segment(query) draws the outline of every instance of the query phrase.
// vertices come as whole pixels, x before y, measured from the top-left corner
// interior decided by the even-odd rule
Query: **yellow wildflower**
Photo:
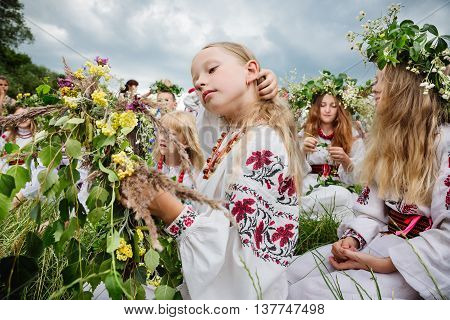
[[[155,287],[156,287],[160,286],[161,282],[161,278],[155,271],[155,274],[151,279],[150,276],[149,274],[148,276],[150,279],[147,280],[147,284],[151,285]]]
[[[110,69],[108,65],[96,65],[89,61],[88,60],[85,64],[87,68],[89,74],[95,76],[104,77],[105,80],[108,80],[112,77],[109,75]]]
[[[106,127],[106,125],[105,120],[101,119],[103,120],[98,120],[94,123],[96,124],[97,128],[101,129]]]
[[[123,128],[134,128],[137,124],[137,119],[135,113],[130,110],[127,111],[120,114],[120,126]]]
[[[130,176],[134,173],[135,167],[134,161],[130,159],[126,156],[125,152],[121,151],[120,153],[113,155],[112,156],[112,161],[116,164],[122,168],[117,169],[117,174],[120,180],[128,176]]]
[[[120,115],[118,113],[114,112],[113,112],[110,117],[111,127],[116,130],[120,127]]]
[[[16,97],[17,99],[18,100],[22,99],[23,95],[24,94],[20,93],[19,94],[18,93]]]
[[[72,109],[76,109],[78,107],[76,102],[76,98],[70,97],[63,97],[63,99],[64,105],[65,105]]]
[[[107,125],[101,129],[103,135],[108,136],[108,137],[112,136],[116,133],[116,129],[115,131],[110,125]]]
[[[91,96],[93,100],[94,104],[102,107],[106,107],[108,104],[108,102],[106,98],[106,93],[100,89],[96,89],[92,94]]]
[[[119,247],[116,251],[116,255],[117,259],[121,261],[125,261],[129,258],[132,258],[133,254],[131,245],[126,243],[126,241],[122,238],[120,238],[120,243]]]
[[[72,89],[68,87],[63,87],[59,89],[59,90],[61,94],[61,95],[65,96],[76,97],[78,95],[77,91]]]
[[[143,256],[146,252],[146,248],[142,245],[139,245],[139,256]]]
[[[81,68],[77,69],[74,73],[74,76],[78,79],[84,79],[85,77],[83,73],[83,70]]]
[[[136,232],[138,236],[139,241],[142,242],[144,240],[144,236],[142,231],[141,229],[137,229]]]

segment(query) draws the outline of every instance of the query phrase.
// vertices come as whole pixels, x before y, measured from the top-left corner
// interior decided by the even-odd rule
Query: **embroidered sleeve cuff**
[[[362,236],[358,233],[352,229],[347,229],[342,236],[341,239],[343,239],[347,237],[351,237],[358,241],[359,245],[358,251],[359,250],[361,250],[365,247],[366,243],[366,242]]]
[[[192,226],[195,220],[198,216],[198,214],[190,205],[186,205],[183,210],[179,215],[170,225],[165,228],[165,231],[170,235],[175,238],[179,238],[184,231]]]

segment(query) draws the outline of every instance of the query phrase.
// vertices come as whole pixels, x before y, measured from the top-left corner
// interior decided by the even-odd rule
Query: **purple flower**
[[[60,89],[61,88],[66,87],[73,88],[74,86],[74,84],[70,78],[64,78],[66,79],[60,78],[58,78],[57,83]]]
[[[108,60],[110,59],[106,58],[102,58],[98,56],[95,59],[95,60],[99,66],[104,66],[108,64]]]

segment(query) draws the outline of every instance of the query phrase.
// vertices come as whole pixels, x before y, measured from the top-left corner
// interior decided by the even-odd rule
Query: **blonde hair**
[[[384,70],[381,98],[378,104],[373,125],[368,135],[368,141],[367,152],[363,168],[362,179],[365,184],[376,183],[381,198],[392,197],[410,203],[427,205],[431,204],[431,195],[433,186],[437,176],[438,167],[435,154],[437,146],[436,142],[441,120],[443,106],[439,96],[432,90],[425,96],[419,86],[421,82],[420,76],[406,70],[405,66],[395,66],[388,65]]]
[[[270,100],[259,100],[255,106],[255,111],[242,123],[243,127],[249,127],[264,123],[275,130],[280,136],[287,151],[288,157],[288,175],[294,179],[297,195],[301,196],[301,190],[303,174],[302,167],[303,155],[300,149],[295,121],[293,115],[285,101],[277,96]],[[259,63],[253,53],[244,46],[236,43],[228,42],[217,42],[206,45],[202,50],[209,48],[215,47],[224,49],[232,53],[236,56],[245,64],[252,60],[256,61],[259,68]]]
[[[204,164],[204,157],[200,145],[196,123],[194,116],[190,113],[183,111],[172,111],[162,116],[160,121],[164,127],[173,130],[178,134],[181,134],[186,144],[186,151],[193,166],[197,171],[201,170]],[[160,159],[161,155],[159,146],[157,143],[153,153],[153,159]]]

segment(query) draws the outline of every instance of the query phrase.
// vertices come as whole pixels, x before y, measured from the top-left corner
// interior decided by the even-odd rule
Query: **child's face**
[[[160,133],[159,135],[158,133],[158,142],[160,150],[161,155],[166,156],[172,155],[177,153],[178,152],[176,148],[175,143],[171,141],[169,143],[169,138],[164,135],[164,134]],[[183,137],[182,133],[178,133],[174,130],[170,129],[169,130],[171,133],[178,141],[184,145],[186,144],[186,142]]]
[[[23,121],[17,124],[19,125],[16,125],[20,128],[26,129],[30,127],[31,125],[31,120],[29,119],[27,119]],[[26,112],[26,109],[22,108],[18,108],[14,113],[14,115],[18,115]]]
[[[337,116],[338,108],[336,104],[335,98],[331,95],[327,94],[325,94],[322,99],[320,107],[320,119],[322,123],[330,124],[334,122]]]
[[[8,92],[9,87],[8,82],[5,80],[0,79],[0,95],[1,93],[6,94],[7,90]]]
[[[239,110],[243,95],[247,92],[247,83],[252,81],[247,65],[242,63],[236,56],[222,48],[212,47],[200,51],[194,58],[192,64],[191,71],[193,82],[202,103],[208,110],[219,115],[227,116],[231,116]]]
[[[170,111],[174,111],[176,108],[176,102],[171,94],[167,92],[159,92],[157,96],[157,103],[159,107],[162,107],[166,109],[170,112]]]

